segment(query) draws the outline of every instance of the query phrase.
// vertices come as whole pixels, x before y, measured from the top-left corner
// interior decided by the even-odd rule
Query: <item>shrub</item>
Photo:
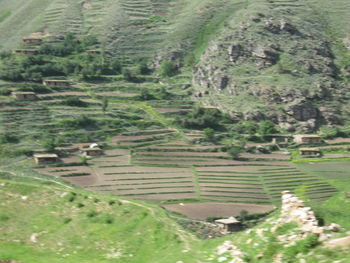
[[[297,241],[295,245],[290,247],[286,249],[286,251],[284,255],[284,262],[288,263],[292,263],[295,262],[295,256],[300,253],[302,253],[304,254],[309,252],[309,250],[315,247],[319,244],[318,237],[318,236],[314,234],[310,234],[312,235],[308,235],[304,240]]]
[[[92,210],[91,210],[87,213],[87,217],[90,218],[96,217],[98,214],[96,211]]]
[[[6,88],[1,88],[0,91],[0,96],[7,96],[11,94],[11,90]]]
[[[67,224],[72,221],[72,218],[63,218],[63,223],[66,224]]]
[[[110,200],[109,199],[108,204],[112,206],[113,205],[117,202],[114,200]]]
[[[65,105],[70,106],[83,107],[87,107],[88,105],[89,104],[83,101],[78,98],[72,97],[70,97],[62,101],[62,104]]]
[[[175,63],[171,62],[167,60],[163,60],[160,66],[159,72],[162,77],[170,77],[176,75],[178,73],[178,69]]]
[[[85,206],[83,203],[78,203],[76,206],[79,208],[81,208]]]
[[[0,142],[1,144],[8,143],[18,143],[19,141],[18,137],[8,132],[3,133],[5,134],[0,135]]]

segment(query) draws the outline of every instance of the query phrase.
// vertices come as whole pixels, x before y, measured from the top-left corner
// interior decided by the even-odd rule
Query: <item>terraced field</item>
[[[37,168],[39,172],[63,178],[68,181],[95,192],[112,193],[123,196],[160,202],[172,200],[193,200],[262,204],[278,203],[281,190],[296,190],[313,200],[323,200],[333,195],[337,190],[320,176],[307,172],[290,162],[290,156],[279,152],[263,154],[242,153],[239,160],[232,160],[227,153],[221,151],[222,145],[203,145],[194,143],[204,137],[202,130],[182,130],[172,125],[170,120],[192,109],[193,102],[176,98],[172,100],[154,100],[143,102],[136,100],[142,90],[154,84],[140,84],[129,86],[122,82],[109,86],[81,83],[71,87],[55,89],[52,93],[39,94],[39,100],[21,102],[11,98],[4,97],[0,118],[6,129],[16,130],[15,135],[21,138],[19,146],[25,146],[37,151],[42,148],[42,143],[38,140],[44,128],[49,132],[61,135],[72,144],[60,148],[63,153],[59,167]],[[108,123],[113,122],[117,119],[124,122],[123,129],[110,125],[85,129],[68,130],[63,126],[56,126],[68,119],[79,119],[83,116]],[[77,149],[83,144],[79,142],[89,143],[94,141],[107,145],[104,156],[88,159],[88,166],[84,165]],[[70,106],[63,104],[68,98],[80,99],[88,104],[84,107]],[[100,99],[108,95],[109,103],[107,111],[103,113]],[[154,122],[150,127],[141,128],[131,123],[136,121],[137,123]],[[342,141],[333,143],[347,143]]]

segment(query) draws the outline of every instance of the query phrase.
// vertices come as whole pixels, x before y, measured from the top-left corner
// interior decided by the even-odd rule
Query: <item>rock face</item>
[[[335,65],[331,45],[331,40],[326,36],[317,16],[306,5],[304,9],[289,7],[285,9],[277,8],[275,4],[252,4],[238,15],[228,22],[225,28],[204,53],[194,70],[193,85],[196,90],[194,94],[203,104],[217,107],[231,114],[243,114],[243,119],[269,119],[290,131],[296,130],[306,132],[314,131],[323,124],[337,125],[342,123],[341,113],[335,109],[334,105],[341,96],[342,87],[336,80],[338,70]],[[296,0],[297,4],[303,5],[303,1]]]

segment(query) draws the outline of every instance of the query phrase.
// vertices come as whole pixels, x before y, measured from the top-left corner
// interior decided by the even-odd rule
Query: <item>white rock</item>
[[[218,257],[218,262],[223,262],[227,260],[227,257],[220,257],[219,259]]]
[[[22,201],[23,200],[27,200],[28,198],[28,196],[21,196]]]

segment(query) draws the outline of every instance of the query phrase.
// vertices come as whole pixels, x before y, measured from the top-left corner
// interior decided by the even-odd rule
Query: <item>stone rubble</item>
[[[222,245],[218,247],[217,255],[222,257],[218,258],[220,259],[223,261],[227,260],[227,257],[224,256],[224,254],[228,254],[231,258],[232,256],[232,260],[227,263],[244,263],[243,256],[244,258],[244,254],[230,241],[225,241]],[[226,258],[225,259],[225,260],[222,259]]]
[[[314,213],[310,207],[306,207],[303,200],[301,200],[289,191],[282,191],[282,200],[281,215],[279,219],[278,218],[276,226],[271,230],[276,230],[279,225],[295,222],[299,225],[301,232],[299,235],[295,234],[287,236],[288,235],[279,236],[279,240],[282,242],[294,242],[304,238],[310,234],[315,234],[319,236],[319,241],[324,241],[332,237],[332,235],[324,233],[327,231],[333,232],[337,232],[341,230],[341,226],[337,224],[333,223],[327,226],[320,227]]]

